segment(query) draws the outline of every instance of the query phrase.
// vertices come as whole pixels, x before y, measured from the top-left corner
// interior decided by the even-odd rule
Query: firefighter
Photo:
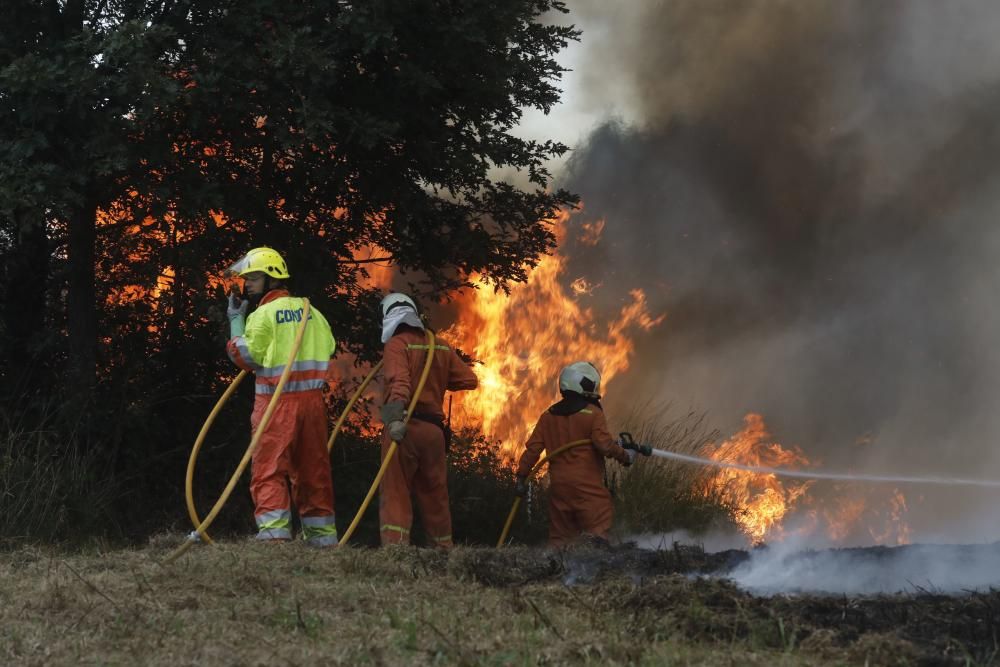
[[[382,439],[382,459],[393,441],[398,443],[398,451],[389,464],[381,484],[380,497],[380,531],[382,544],[409,544],[413,512],[410,495],[415,496],[427,534],[435,547],[446,549],[453,547],[451,520],[447,485],[446,438],[450,437],[442,408],[445,391],[471,390],[479,386],[477,377],[457,353],[441,340],[436,339],[433,351],[429,350],[423,324],[414,301],[404,294],[391,293],[381,301],[383,327],[381,339],[384,345],[384,403],[381,408],[381,416],[385,427]],[[408,422],[404,422],[406,411],[425,365],[426,355],[431,353],[435,354],[428,378]]]
[[[635,452],[622,448],[610,434],[600,401],[600,373],[590,362],[576,362],[565,367],[559,375],[559,390],[563,398],[542,414],[529,437],[517,468],[516,493],[522,497],[526,493],[528,475],[544,450],[550,454],[560,447],[573,441],[589,439],[592,444],[567,450],[549,463],[550,484],[549,489],[549,545],[555,547],[564,546],[582,537],[606,543],[612,523],[613,505],[609,490],[604,486],[605,458],[612,458],[627,466],[634,462]]]
[[[331,469],[326,447],[327,415],[322,391],[330,359],[336,344],[328,323],[319,310],[311,307],[303,338],[286,384],[252,459],[250,491],[253,499],[259,540],[286,541],[291,540],[291,506],[293,498],[300,518],[302,538],[311,546],[326,547],[337,545]],[[241,368],[254,373],[256,394],[250,427],[255,431],[272,397],[289,357],[303,313],[303,298],[291,296],[285,283],[290,277],[286,264],[280,254],[271,248],[261,247],[252,250],[230,268],[232,273],[243,278],[245,299],[234,292],[230,294],[227,312],[231,336],[227,348],[230,359]]]

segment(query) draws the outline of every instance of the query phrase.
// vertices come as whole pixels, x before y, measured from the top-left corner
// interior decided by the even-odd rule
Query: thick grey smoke
[[[585,210],[576,220],[607,219],[602,245],[570,248],[572,273],[602,284],[595,305],[611,313],[628,288],[644,286],[653,310],[667,313],[666,323],[640,343],[640,364],[609,387],[609,406],[653,398],[705,409],[723,430],[735,430],[746,411],[761,412],[777,437],[838,470],[888,474],[1000,478],[1000,145],[1000,6],[990,0],[866,2],[862,0],[784,1],[677,0],[618,3],[579,0],[570,6],[586,34],[580,61],[585,97],[618,96],[631,118],[603,123],[575,150],[562,182],[583,195]],[[1000,495],[994,491],[906,488],[914,539],[1000,539],[1000,523],[991,517]]]

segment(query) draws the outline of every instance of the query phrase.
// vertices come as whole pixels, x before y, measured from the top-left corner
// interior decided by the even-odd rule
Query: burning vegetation
[[[635,287],[612,320],[605,322],[586,302],[601,285],[593,276],[571,275],[566,248],[570,240],[587,247],[599,245],[604,220],[577,224],[566,211],[550,222],[560,249],[542,258],[524,283],[512,286],[509,292],[482,287],[456,296],[457,318],[442,335],[474,358],[482,389],[455,397],[453,419],[457,428],[476,428],[499,447],[501,459],[508,464],[516,460],[536,418],[559,396],[554,380],[563,364],[582,358],[593,362],[602,372],[604,387],[635,364],[636,337],[664,325],[666,314],[650,312],[644,290]],[[707,501],[730,508],[737,527],[751,543],[776,542],[795,535],[834,544],[863,541],[879,544],[907,544],[910,530],[906,522],[907,501],[900,489],[872,490],[849,484],[819,486],[816,482],[781,479],[771,474],[721,468],[706,472],[659,479],[661,494],[688,484]],[[690,453],[724,463],[801,470],[819,465],[797,447],[788,448],[772,440],[762,414],[747,413],[742,430],[723,440],[702,432],[703,441],[668,436],[661,447],[685,446]]]

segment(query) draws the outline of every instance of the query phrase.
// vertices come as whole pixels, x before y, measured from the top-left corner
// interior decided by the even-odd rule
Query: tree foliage
[[[480,277],[500,290],[524,274],[555,242],[545,220],[575,196],[549,189],[545,161],[567,150],[557,142],[520,139],[514,131],[524,108],[549,110],[559,97],[557,53],[577,32],[541,17],[566,11],[559,0],[373,0],[368,2],[259,0],[9,0],[0,37],[0,348],[7,412],[25,408],[11,397],[62,391],[87,419],[73,432],[103,448],[115,465],[145,480],[150,460],[176,465],[208,401],[231,371],[222,351],[224,332],[219,274],[252,246],[271,245],[287,254],[296,291],[310,297],[327,315],[342,346],[369,357],[377,351],[372,288],[364,271],[374,259],[395,265],[416,292],[436,300]],[[521,186],[502,180],[496,174],[513,170],[524,174]]]

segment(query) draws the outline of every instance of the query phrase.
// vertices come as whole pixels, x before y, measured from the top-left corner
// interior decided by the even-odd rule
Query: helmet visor
[[[249,255],[245,255],[227,268],[224,274],[227,277],[238,277],[249,271]]]

